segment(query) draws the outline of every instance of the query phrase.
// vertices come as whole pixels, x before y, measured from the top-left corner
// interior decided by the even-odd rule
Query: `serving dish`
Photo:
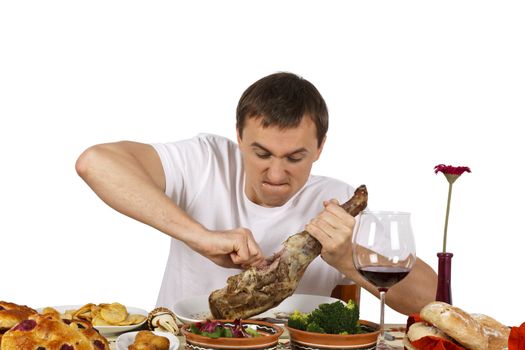
[[[276,319],[274,323],[285,325],[288,316],[296,310],[300,310],[303,312],[311,312],[320,304],[339,301],[341,300],[325,296],[301,294],[294,294],[284,300],[277,306],[251,318],[252,319],[263,319],[267,318]],[[180,300],[176,302],[172,310],[180,321],[185,324],[197,322],[212,318],[208,302],[208,295],[202,295],[200,296],[195,296]]]
[[[147,321],[148,311],[138,308],[125,306],[129,314],[138,314],[146,316],[145,320],[137,324],[130,325],[124,326],[94,326],[94,328],[98,330],[100,334],[107,337],[110,336],[115,336],[122,333],[131,331],[140,327]],[[52,306],[52,308],[63,314],[68,310],[77,310],[84,305],[62,305],[60,306]],[[44,308],[39,308],[36,312],[42,313]]]
[[[346,335],[334,334],[327,334],[303,331],[286,326],[290,337],[290,345],[292,350],[316,350],[339,349],[345,349],[362,350],[374,348],[379,334],[379,325],[370,321],[360,320],[361,325],[370,330],[370,333],[350,334]]]
[[[188,323],[183,325],[181,330],[186,339],[186,348],[198,350],[221,350],[225,349],[234,350],[252,349],[263,350],[273,350],[277,349],[277,345],[279,338],[283,333],[284,329],[277,325],[262,321],[250,320],[246,320],[241,322],[244,327],[250,327],[258,332],[261,336],[246,338],[212,338],[192,333],[188,330],[192,324]],[[233,326],[235,320],[217,320],[227,325]]]
[[[127,332],[119,335],[115,342],[117,350],[128,350],[128,346],[132,344],[135,340],[136,334],[137,336],[138,331],[131,332]],[[170,343],[169,350],[177,350],[180,344],[180,343],[176,336],[170,333],[155,331],[151,331],[156,335],[166,337]]]

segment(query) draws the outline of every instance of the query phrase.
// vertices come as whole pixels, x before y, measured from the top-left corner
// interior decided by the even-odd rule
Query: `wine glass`
[[[380,325],[380,334],[377,341],[376,350],[394,349],[385,342],[384,321],[385,295],[388,289],[406,277],[411,270],[416,260],[415,244],[410,221],[410,213],[391,211],[364,211],[360,216],[352,240],[353,263],[355,267],[363,277],[375,286],[379,290],[381,304]]]

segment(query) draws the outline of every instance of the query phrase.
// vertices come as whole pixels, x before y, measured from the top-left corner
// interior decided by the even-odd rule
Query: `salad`
[[[248,338],[262,336],[256,330],[248,326],[243,325],[240,319],[236,319],[232,325],[228,323],[224,323],[216,320],[214,321],[208,319],[204,322],[199,322],[191,324],[188,330],[192,333],[211,338],[218,338],[222,337],[229,338]]]

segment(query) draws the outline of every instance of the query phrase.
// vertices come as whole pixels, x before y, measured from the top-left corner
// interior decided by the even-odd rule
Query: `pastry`
[[[13,303],[4,301],[0,301],[0,342],[1,344],[2,335],[8,330],[20,322],[26,319],[29,315],[38,313],[35,310],[24,305],[20,305]]]
[[[38,313],[34,309],[27,307],[29,306],[15,304],[10,302],[0,301],[0,332],[1,334],[20,322],[26,319],[29,315]]]
[[[165,337],[157,335],[150,331],[139,331],[136,336],[133,344],[128,347],[128,350],[169,350],[170,343],[169,340]]]
[[[45,314],[32,314],[25,320],[16,325],[4,334],[0,346],[2,350],[33,350],[37,349],[42,350],[109,350],[109,346],[108,341],[95,330],[89,322],[77,320],[74,321],[61,319],[60,316],[54,313],[49,313]]]

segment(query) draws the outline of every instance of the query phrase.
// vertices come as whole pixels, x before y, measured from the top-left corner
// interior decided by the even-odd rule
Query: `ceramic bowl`
[[[343,335],[333,334],[326,334],[303,331],[286,326],[290,336],[290,344],[292,350],[316,350],[339,349],[345,349],[362,350],[374,348],[379,334],[379,326],[376,324],[368,321],[360,320],[359,323],[372,331],[368,333]]]
[[[239,349],[276,350],[279,338],[284,330],[279,326],[267,322],[251,320],[243,320],[242,324],[256,329],[261,335],[260,337],[244,338],[217,338],[215,339],[195,334],[189,331],[190,324],[183,325],[182,332],[186,339],[186,349],[205,350]],[[226,324],[233,325],[234,320],[219,320]]]

